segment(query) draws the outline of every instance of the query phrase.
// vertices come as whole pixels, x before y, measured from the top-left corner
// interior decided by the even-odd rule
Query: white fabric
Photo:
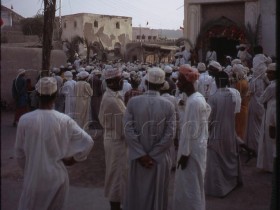
[[[276,116],[276,100],[274,100],[271,102],[271,106],[268,112],[267,119],[268,117],[267,122],[268,120],[268,126],[270,126],[275,127],[276,130],[276,121],[277,121]],[[272,139],[273,149],[273,157],[275,158],[277,157],[276,148],[276,139]]]
[[[226,195],[236,187],[241,181],[240,162],[238,154],[238,144],[236,139],[235,128],[235,102],[231,99],[234,97],[232,92],[227,88],[219,88],[213,96],[209,97],[208,102],[212,110],[209,119],[209,135],[207,153],[207,166],[205,178],[205,193],[209,195],[215,196],[222,197]]]
[[[187,166],[183,171],[180,167],[176,170],[174,188],[173,209],[180,210],[205,210],[204,180],[206,165],[207,142],[208,136],[208,118],[212,110],[200,93],[196,92],[189,97],[186,102],[185,111],[183,119],[183,127],[180,136],[179,146],[177,160],[178,161],[182,155],[190,156],[188,160]]]
[[[75,100],[76,102],[75,95],[75,89],[76,81],[72,80],[69,80],[65,82],[62,88],[61,93],[62,94],[65,96],[65,109],[64,113],[71,117],[72,118],[74,117],[75,105]]]
[[[231,94],[233,102],[235,103],[235,109],[234,113],[239,113],[241,108],[241,98],[240,94],[238,90],[234,88],[228,88],[231,92],[233,94]]]
[[[182,52],[183,57],[184,61],[184,64],[188,64],[191,62],[189,61],[191,56],[190,52],[186,49],[183,51]]]
[[[161,95],[163,97],[170,101],[174,106],[176,117],[176,133],[175,138],[179,138],[179,110],[176,98],[172,95],[169,94],[169,93],[165,93]],[[170,151],[172,167],[176,167],[176,162],[177,154],[176,156],[177,152],[175,150],[175,145],[173,145],[175,144],[171,145]],[[169,89],[168,87],[167,90]],[[167,83],[168,85],[168,82]]]
[[[260,135],[258,139],[258,149],[257,166],[258,168],[273,172],[273,140],[269,135],[269,118],[268,116],[271,111],[272,107],[272,103],[276,100],[276,81],[272,81],[270,85],[266,88],[261,96],[260,95],[259,102],[262,104],[266,104],[266,107],[265,112],[262,119],[262,123],[260,131]]]
[[[128,103],[124,117],[125,133],[126,141],[128,145],[129,152],[128,157],[129,164],[128,183],[125,202],[123,210],[160,210],[167,209],[168,193],[168,187],[170,175],[171,163],[169,151],[172,144],[175,133],[175,113],[174,106],[167,100],[159,95],[159,92],[148,90],[142,95],[131,98]],[[155,165],[151,168],[148,169],[142,166],[137,159],[145,155],[149,155],[155,162]]]
[[[104,187],[105,195],[110,201],[117,202],[122,202],[124,194],[124,185],[126,178],[125,174],[126,172],[126,145],[124,139],[122,119],[126,108],[122,99],[118,92],[115,92],[108,88],[107,88],[102,98],[99,114],[99,119],[100,123],[104,129],[104,138],[105,160],[106,166],[105,183]]]
[[[213,61],[217,61],[217,55],[215,51],[214,50],[212,51],[207,51],[206,56],[206,63],[209,62]]]
[[[90,103],[92,94],[93,96],[93,91],[88,82],[84,81],[77,81],[75,87],[74,86],[75,98],[75,109],[74,118],[81,128],[87,129],[89,125],[91,117],[91,110]]]
[[[165,73],[162,69],[157,67],[152,67],[154,68],[149,68],[147,72],[146,79],[149,82],[155,84],[163,84],[165,80]]]
[[[121,91],[120,90],[120,94],[124,100],[124,96],[126,92],[132,89],[132,87],[130,83],[129,84],[128,80],[123,80],[123,87]]]
[[[54,209],[58,210],[62,209],[68,193],[69,181],[67,170],[62,161],[63,158],[73,157],[77,161],[81,161],[85,160],[93,145],[93,141],[91,137],[80,128],[71,118],[66,115],[53,110],[44,110],[39,109],[26,114],[21,117],[18,124],[16,137],[15,150],[15,156],[18,161],[20,166],[24,169],[24,174],[23,189],[20,200],[18,210],[43,210]]]
[[[40,79],[35,86],[36,91],[41,94],[44,95],[51,95],[56,92],[58,88],[58,84],[56,78],[52,77],[44,77]]]
[[[267,66],[270,62],[271,64],[271,59],[270,59],[263,54],[257,54],[253,59],[253,69],[252,67],[253,74],[256,78],[257,77],[263,76],[267,68]]]
[[[215,84],[215,79],[211,76],[209,75],[208,70],[207,72],[201,73],[198,80],[198,92],[199,92],[207,99],[217,91],[216,82]]]
[[[262,104],[260,103],[259,99],[263,92],[266,86],[266,84],[263,78],[261,77],[254,77],[250,80],[249,85],[249,91],[251,96],[248,108],[248,121],[246,135],[246,142],[249,148],[254,149],[257,153],[258,149],[258,139],[260,135],[260,131],[261,127],[262,119],[264,112],[264,108]]]

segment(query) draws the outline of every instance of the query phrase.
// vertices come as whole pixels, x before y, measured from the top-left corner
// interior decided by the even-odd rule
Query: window
[[[98,28],[98,21],[94,21],[94,27]]]
[[[155,41],[157,37],[155,36],[153,36],[153,38]]]
[[[74,28],[78,27],[77,26],[77,22],[75,20],[74,22]]]
[[[142,38],[144,41],[145,39],[145,35],[143,33]]]
[[[118,21],[116,24],[116,28],[119,29],[120,29],[120,23]]]
[[[140,39],[140,37],[141,36],[137,35],[136,39]]]
[[[64,28],[66,28],[66,22],[64,22]]]
[[[151,40],[152,38],[152,36],[148,36],[148,40]]]

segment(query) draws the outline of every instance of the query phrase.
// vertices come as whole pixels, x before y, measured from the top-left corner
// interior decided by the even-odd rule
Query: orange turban
[[[179,69],[179,73],[181,73],[186,79],[188,81],[192,83],[193,83],[197,80],[198,80],[200,74],[199,74],[197,69],[196,68],[192,68],[189,64],[183,64],[185,65],[181,65]]]

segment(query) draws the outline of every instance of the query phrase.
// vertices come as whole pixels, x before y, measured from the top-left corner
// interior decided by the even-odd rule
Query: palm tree
[[[66,54],[68,58],[68,61],[72,63],[74,62],[75,58],[75,54],[78,53],[79,53],[79,44],[84,44],[84,40],[83,38],[79,36],[76,36],[72,38],[71,41],[67,40],[65,41],[65,45],[67,49]]]
[[[43,39],[42,58],[42,70],[41,76],[47,76],[49,75],[50,63],[51,53],[52,47],[53,29],[55,17],[56,5],[56,0],[44,0],[44,20],[43,35]]]
[[[257,21],[256,26],[255,24],[255,29],[253,29],[252,25],[249,23],[248,22],[246,26],[243,26],[245,34],[246,34],[246,37],[248,41],[252,47],[259,45],[260,39],[260,30],[261,26],[260,28],[261,20],[261,15],[259,15]]]

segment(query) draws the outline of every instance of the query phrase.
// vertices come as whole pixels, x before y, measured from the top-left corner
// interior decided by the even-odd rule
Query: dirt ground
[[[206,202],[207,210],[265,210],[269,209],[270,198],[271,194],[271,181],[272,177],[271,173],[264,172],[256,168],[256,159],[252,159],[248,163],[244,163],[247,158],[246,153],[241,153],[242,172],[244,185],[236,189],[224,198],[217,198],[209,196],[206,196]],[[68,167],[71,186],[77,186],[91,188],[101,188],[104,186],[105,168],[104,150],[103,145],[102,130],[91,130],[90,133],[95,142],[94,146],[87,160],[78,164]],[[12,127],[13,117],[13,113],[11,112],[1,111],[1,179],[6,179],[16,181],[23,179],[23,175],[16,162],[13,157],[13,147],[15,140],[16,127]],[[173,171],[171,178],[169,189],[170,201],[172,201],[174,175]]]

